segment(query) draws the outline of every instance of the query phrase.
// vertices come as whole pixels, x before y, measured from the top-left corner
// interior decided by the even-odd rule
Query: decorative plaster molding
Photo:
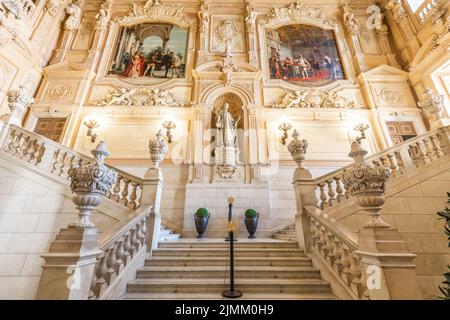
[[[59,0],[47,0],[44,9],[47,13],[53,17],[58,13],[60,7]]]
[[[149,0],[143,5],[139,5],[135,3],[129,4],[129,9],[128,14],[122,17],[115,17],[114,20],[122,24],[132,24],[145,19],[158,19],[167,20],[172,22],[176,24],[186,24],[186,18],[183,12],[183,6],[179,4],[170,4],[162,3],[161,0]]]
[[[107,95],[107,97],[94,103],[97,105],[101,105],[108,106],[112,105],[137,106],[155,106],[178,107],[182,107],[187,106],[170,92],[168,90],[155,88],[137,87],[128,88],[124,87],[118,87],[111,93]]]
[[[315,89],[309,89],[307,90],[285,91],[280,97],[277,101],[272,104],[272,108],[355,108],[357,107],[354,101],[352,101],[345,97],[340,95],[336,92],[326,91]]]
[[[293,2],[287,6],[281,7],[273,7],[270,11],[268,16],[268,20],[263,23],[267,28],[274,29],[280,26],[295,22],[302,23],[310,23],[317,26],[328,29],[336,27],[336,22],[325,15],[322,8],[315,6],[307,6],[300,2]]]
[[[67,6],[66,11],[68,15],[67,19],[65,20],[64,25],[65,30],[72,31],[79,29],[81,21],[81,17],[82,9],[81,9],[79,1],[74,1]]]
[[[53,100],[60,100],[64,99],[73,95],[72,87],[70,86],[60,85],[56,85],[49,90],[49,97]]]
[[[396,23],[400,23],[403,19],[407,17],[408,15],[405,9],[402,4],[402,0],[389,0],[386,4],[385,8],[391,11],[393,15],[394,19]]]
[[[444,96],[438,94],[434,92],[430,88],[426,88],[422,95],[424,95],[420,102],[418,102],[418,106],[423,110],[423,112],[429,121],[432,122],[436,120],[441,119],[443,114],[444,108]]]
[[[99,30],[104,30],[107,26],[111,18],[112,2],[114,0],[105,0],[101,3],[99,13],[95,16],[96,22],[96,29]]]

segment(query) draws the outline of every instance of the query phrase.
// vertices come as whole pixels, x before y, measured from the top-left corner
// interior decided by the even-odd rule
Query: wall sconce
[[[171,130],[176,128],[176,123],[170,120],[165,120],[162,125],[167,131],[166,130],[166,134],[168,141],[168,143],[171,143],[173,137],[171,133]]]
[[[91,138],[91,142],[94,143],[96,140],[97,136],[98,135],[93,132],[94,129],[99,127],[99,123],[94,119],[85,120],[83,124],[88,128],[87,135],[87,136]]]
[[[283,135],[282,136],[281,141],[283,145],[286,145],[286,141],[288,137],[288,131],[292,129],[292,125],[288,122],[284,122],[280,124],[278,128],[279,128],[279,130],[283,131]]]
[[[354,128],[354,130],[360,132],[360,136],[356,138],[356,141],[360,144],[363,139],[366,139],[365,131],[368,129],[369,129],[369,127],[368,125],[363,123],[358,123]]]

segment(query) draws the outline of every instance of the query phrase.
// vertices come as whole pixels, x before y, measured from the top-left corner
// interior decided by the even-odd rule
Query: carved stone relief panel
[[[215,15],[212,17],[211,40],[211,51],[214,52],[242,53],[245,51],[244,26],[244,19],[242,15]]]

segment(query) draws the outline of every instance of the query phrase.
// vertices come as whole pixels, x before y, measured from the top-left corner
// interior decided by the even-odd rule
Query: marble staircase
[[[274,233],[272,237],[275,239],[283,240],[288,241],[297,241],[296,231],[295,229],[295,225],[293,224]]]
[[[180,239],[178,240],[160,241],[158,249],[154,250],[152,256],[145,261],[144,267],[138,270],[136,279],[129,282],[125,299],[221,299],[221,292],[229,285],[229,254],[228,243],[221,239],[198,240],[194,239]],[[255,240],[239,239],[235,249],[236,287],[244,292],[242,299],[336,299],[331,292],[329,284],[322,279],[319,270],[313,266],[310,258],[304,256],[298,247],[296,242],[271,239],[261,239]]]

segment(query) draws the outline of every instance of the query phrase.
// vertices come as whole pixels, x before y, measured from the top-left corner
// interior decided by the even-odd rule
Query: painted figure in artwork
[[[279,79],[294,83],[300,83],[312,85],[322,85],[337,80],[344,79],[343,71],[337,48],[332,30],[326,30],[311,26],[297,24],[282,27],[275,30],[267,30],[266,35],[269,58],[269,63],[270,79]]]
[[[141,78],[183,78],[185,75],[185,67],[187,50],[188,32],[188,28],[182,28],[170,23],[144,23],[122,28],[118,38],[120,39],[116,46],[115,57],[110,70],[108,74],[123,77],[138,79]]]

